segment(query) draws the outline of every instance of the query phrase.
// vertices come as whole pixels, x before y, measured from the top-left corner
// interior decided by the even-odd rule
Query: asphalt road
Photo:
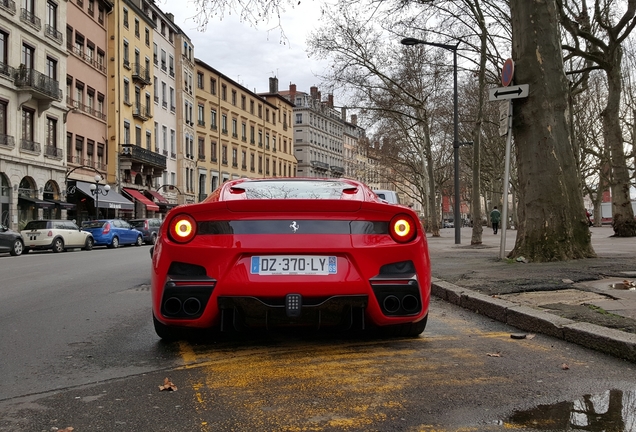
[[[164,344],[153,333],[150,308],[148,246],[61,253],[38,253],[20,257],[0,256],[0,431],[35,432],[73,427],[73,432],[98,431],[392,431],[453,431],[560,430],[591,424],[587,430],[636,431],[636,365],[541,335],[512,340],[515,329],[433,298],[428,328],[421,337],[412,339],[379,339],[306,332],[276,332],[240,338]],[[178,387],[176,392],[159,390],[167,376]]]

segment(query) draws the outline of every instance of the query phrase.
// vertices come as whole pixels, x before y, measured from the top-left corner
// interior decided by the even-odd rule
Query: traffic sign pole
[[[511,141],[512,137],[512,112],[513,108],[512,104],[512,100],[507,101],[509,105],[508,112],[508,131],[506,143],[505,156],[504,188],[503,194],[501,235],[500,246],[500,258],[505,260],[506,234],[508,219],[508,200],[509,188],[510,166]]]

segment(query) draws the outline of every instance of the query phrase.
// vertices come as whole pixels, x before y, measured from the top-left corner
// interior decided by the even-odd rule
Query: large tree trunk
[[[630,198],[630,177],[623,148],[623,138],[619,116],[621,89],[621,72],[620,67],[622,55],[620,47],[614,51],[612,62],[614,67],[606,71],[608,82],[608,93],[607,104],[601,115],[603,123],[603,132],[604,142],[610,151],[611,181],[612,209],[613,220],[612,225],[616,236],[623,237],[629,237],[636,236],[636,224]]]
[[[515,141],[520,192],[519,214],[520,222],[515,245],[509,257],[523,256],[535,262],[556,261],[591,257],[595,256],[586,219],[576,162],[569,136],[567,109],[568,105],[568,85],[564,72],[555,0],[511,0],[512,33],[513,41],[512,54],[516,64],[515,83],[530,85],[529,98],[514,100],[513,130]]]
[[[477,116],[473,132],[473,155],[472,178],[472,223],[473,221],[471,243],[473,245],[478,245],[482,244],[482,238],[483,228],[481,223],[482,217],[481,198],[482,194],[480,181],[481,175],[481,158],[480,160],[483,112],[485,85],[487,46],[488,35],[486,25],[482,17],[480,17],[480,35],[481,43],[480,58],[479,81],[479,100],[477,110]]]

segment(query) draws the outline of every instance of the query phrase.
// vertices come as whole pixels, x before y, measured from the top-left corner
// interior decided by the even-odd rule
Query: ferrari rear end
[[[160,337],[170,339],[181,337],[188,329],[241,330],[256,327],[308,326],[313,328],[360,329],[389,329],[394,335],[417,336],[425,329],[430,297],[430,265],[425,236],[416,213],[406,207],[384,203],[365,185],[351,180],[279,179],[252,180],[242,179],[226,183],[203,203],[177,207],[170,212],[162,226],[152,257],[152,296],[155,330]]]

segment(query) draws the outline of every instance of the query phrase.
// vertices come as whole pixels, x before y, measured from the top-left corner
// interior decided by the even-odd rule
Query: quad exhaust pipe
[[[174,316],[178,315],[182,312],[189,316],[198,315],[201,311],[201,304],[200,300],[195,297],[191,297],[182,302],[179,298],[175,297],[171,297],[166,299],[163,305],[163,309],[167,315]]]
[[[402,295],[401,299],[398,295],[391,294],[384,297],[382,304],[384,311],[389,314],[395,314],[401,311],[407,314],[414,313],[419,309],[420,305],[419,301],[417,297],[411,294]]]

